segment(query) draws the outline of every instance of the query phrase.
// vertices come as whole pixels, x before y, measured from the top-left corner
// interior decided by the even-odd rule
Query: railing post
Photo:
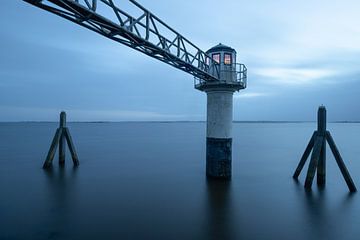
[[[97,8],[97,0],[92,0],[92,10],[95,12]]]

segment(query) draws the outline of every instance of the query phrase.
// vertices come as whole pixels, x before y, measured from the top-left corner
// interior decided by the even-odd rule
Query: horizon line
[[[103,121],[99,120],[101,121],[67,121],[67,123],[206,123],[206,121],[200,120],[130,120],[108,121]],[[317,122],[317,120],[308,121],[298,120],[289,121],[287,120],[234,120],[233,123],[310,123]],[[24,121],[0,121],[0,123],[57,123],[60,121],[41,121],[28,120]],[[339,121],[328,121],[328,123],[360,123],[360,120],[351,121],[347,120],[341,120]]]

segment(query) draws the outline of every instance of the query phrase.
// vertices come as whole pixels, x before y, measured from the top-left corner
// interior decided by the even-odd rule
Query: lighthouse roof
[[[221,43],[219,43],[219,44],[213,47],[206,51],[208,52],[206,52],[207,54],[210,53],[219,51],[223,51],[236,52],[235,49],[232,48]]]

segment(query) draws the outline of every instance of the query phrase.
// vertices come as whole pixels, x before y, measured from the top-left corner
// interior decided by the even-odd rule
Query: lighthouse
[[[198,47],[153,14],[135,0],[129,0],[137,10],[138,14],[134,16],[120,5],[110,4],[106,1],[42,0],[23,0],[33,5],[62,17],[108,38],[188,73],[195,77],[195,88],[207,94],[207,129],[206,152],[206,172],[208,177],[231,178],[232,142],[233,96],[234,92],[246,88],[247,70],[245,65],[236,62],[236,52],[233,48],[219,44],[205,52]],[[107,13],[113,12],[117,16],[107,17]]]
[[[214,178],[231,179],[232,153],[232,139],[233,103],[233,93],[246,88],[246,67],[242,64],[236,63],[236,50],[220,43],[207,51],[206,54],[211,60],[206,61],[209,73],[218,75],[220,79],[212,81],[204,81],[195,77],[195,88],[207,94],[207,116],[206,139],[206,173],[207,177]]]

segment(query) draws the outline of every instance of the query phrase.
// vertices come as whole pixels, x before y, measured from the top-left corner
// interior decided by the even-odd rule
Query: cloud
[[[200,114],[171,114],[152,111],[122,110],[94,110],[73,109],[69,110],[66,110],[69,121],[185,121],[191,119],[203,120],[204,116]],[[0,121],[58,121],[59,113],[65,109],[58,108],[48,108],[24,107],[4,106],[0,106],[0,111],[7,112],[7,115],[0,116]]]
[[[82,110],[77,110],[73,111],[68,111],[77,118],[82,118],[87,115],[87,119],[101,119],[105,120],[130,121],[137,121],[141,120],[152,121],[167,120],[171,121],[184,120],[189,116],[181,114],[171,114],[155,112],[151,111],[121,110],[88,110],[90,111]]]
[[[234,95],[234,99],[253,98],[262,97],[272,95],[268,93],[258,92],[244,92],[246,93],[242,93]]]
[[[336,74],[335,70],[325,69],[317,69],[295,68],[259,68],[252,71],[257,75],[261,77],[270,78],[274,81],[271,82],[275,84],[300,85],[311,84],[320,83],[314,80],[324,79],[323,80]]]
[[[206,110],[206,99],[202,93],[193,90],[191,76],[115,42],[107,39],[84,28],[34,7],[22,1],[4,1],[5,10],[0,19],[4,22],[8,21],[0,35],[3,47],[0,59],[0,75],[2,79],[0,90],[0,106],[12,106],[5,109],[1,118],[47,120],[51,114],[57,120],[59,108],[74,110],[68,114],[75,120],[111,120],[188,119],[195,120],[204,118]],[[304,106],[296,117],[300,119],[306,112],[305,108],[322,103],[327,104],[336,98],[335,108],[341,109],[350,102],[355,105],[359,102],[359,94],[356,89],[359,84],[360,35],[358,10],[360,6],[360,1],[354,0],[345,1],[333,0],[330,5],[325,0],[301,2],[284,0],[274,1],[263,0],[248,2],[229,0],[222,2],[211,0],[188,1],[184,2],[162,1],[141,0],[142,4],[199,47],[205,50],[220,42],[231,46],[237,50],[239,60],[248,66],[248,88],[235,95],[236,102],[242,109],[240,118],[257,119],[284,119],[288,117],[295,117],[292,111],[292,104]],[[184,18],[192,22],[193,16],[197,16],[196,24],[184,24]],[[256,101],[258,107],[251,106],[250,101]],[[348,90],[339,95],[340,88]],[[355,111],[352,120],[360,115]],[[108,12],[105,16],[114,16],[113,12]],[[239,15],[239,9],[247,9]],[[24,20],[28,23],[23,29]],[[290,108],[282,109],[291,103]],[[197,9],[206,9],[201,13]],[[262,106],[265,111],[258,111]],[[21,32],[13,30],[22,28]],[[182,8],[188,11],[177,11]]]

